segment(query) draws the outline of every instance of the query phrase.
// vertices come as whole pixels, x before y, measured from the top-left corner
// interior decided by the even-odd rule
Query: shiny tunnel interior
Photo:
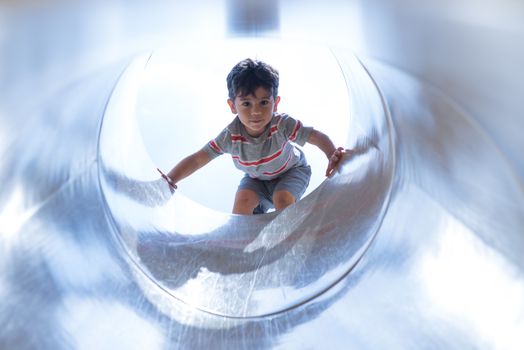
[[[524,208],[522,140],[519,131],[524,125],[518,100],[524,81],[518,65],[524,57],[524,6],[515,0],[478,4],[445,2],[417,4],[409,1],[335,1],[323,2],[228,0],[200,3],[153,1],[94,3],[81,2],[7,3],[0,5],[0,257],[0,349],[268,349],[484,348],[519,349],[524,345]],[[173,196],[154,168],[167,166],[207,138],[231,116],[217,111],[225,93],[224,73],[238,60],[252,55],[276,63],[285,79],[286,109],[328,129],[349,151],[335,177],[317,180],[302,200],[281,212],[252,216],[234,216],[221,207],[236,180],[220,163]]]
[[[250,217],[219,213],[197,203],[177,192],[172,197],[164,181],[155,174],[155,165],[144,146],[135,113],[129,113],[130,101],[135,101],[143,78],[145,64],[151,62],[151,55],[140,57],[129,66],[114,89],[104,117],[99,144],[100,174],[108,214],[116,225],[117,236],[132,259],[153,281],[179,300],[209,312],[225,316],[240,317],[263,316],[283,311],[304,303],[322,293],[346,275],[360,258],[379,228],[387,205],[394,171],[394,159],[389,115],[378,90],[360,62],[354,57],[340,53],[337,58],[348,85],[352,115],[346,147],[352,151],[335,177],[325,180],[320,186],[294,206],[282,212]],[[361,188],[373,188],[365,197],[361,192]],[[320,249],[316,248],[324,237],[328,237]],[[325,259],[326,251],[330,251],[331,263]],[[200,259],[191,259],[191,255],[198,255]]]

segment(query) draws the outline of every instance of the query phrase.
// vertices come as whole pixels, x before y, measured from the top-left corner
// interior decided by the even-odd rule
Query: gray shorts
[[[272,180],[260,180],[251,178],[246,174],[242,179],[238,187],[238,190],[245,189],[253,190],[258,196],[261,202],[253,212],[255,214],[264,213],[271,208],[273,208],[272,197],[274,192],[281,190],[285,190],[291,193],[297,201],[299,200],[306,190],[310,180],[311,174],[311,169],[309,165],[307,166],[301,166],[290,169],[280,176]]]

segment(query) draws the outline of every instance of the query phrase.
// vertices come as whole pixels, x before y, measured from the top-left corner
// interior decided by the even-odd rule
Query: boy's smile
[[[228,103],[231,109],[232,113],[238,114],[239,119],[244,126],[248,134],[253,137],[258,137],[264,132],[265,128],[270,122],[274,112],[276,112],[280,98],[278,95],[275,99],[270,91],[263,87],[259,87],[255,90],[254,97],[252,94],[245,96],[236,95],[234,102],[228,99]]]

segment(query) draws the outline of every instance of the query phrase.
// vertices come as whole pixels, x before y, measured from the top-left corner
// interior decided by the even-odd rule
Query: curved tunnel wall
[[[393,118],[398,139],[397,156],[398,162],[393,199],[380,232],[354,271],[318,298],[283,314],[249,321],[205,316],[152,290],[140,288],[142,274],[135,273],[115,245],[97,187],[96,137],[99,123],[114,84],[134,53],[174,40],[221,38],[225,33],[225,8],[221,2],[210,2],[208,9],[224,15],[203,18],[200,6],[176,3],[44,6],[36,9],[17,5],[2,5],[2,16],[1,173],[0,215],[1,249],[0,294],[4,301],[0,307],[0,348],[91,348],[105,345],[111,348],[210,348],[300,348],[309,347],[402,348],[438,347],[453,348],[522,348],[522,300],[522,175],[521,157],[514,151],[522,149],[521,139],[514,135],[522,121],[517,97],[522,85],[518,68],[522,55],[521,3],[514,1],[499,2],[493,9],[486,3],[479,15],[478,4],[415,5],[408,1],[363,3],[339,1],[327,4],[280,2],[280,34],[285,38],[313,40],[334,47],[352,47],[418,76],[418,80],[386,65],[365,60],[385,97]],[[319,28],[311,29],[311,18],[315,18]]]
[[[112,93],[103,121],[100,138],[100,174],[108,215],[115,224],[117,237],[136,265],[150,278],[178,302],[185,302],[204,311],[225,316],[244,317],[264,316],[285,311],[314,298],[333,286],[352,269],[369,245],[380,226],[389,198],[394,170],[393,138],[390,118],[379,91],[359,61],[349,52],[334,52],[346,81],[351,103],[351,127],[345,146],[352,150],[337,174],[325,182],[294,206],[282,212],[255,217],[245,217],[215,212],[176,192],[172,199],[165,183],[159,177],[143,143],[136,116],[138,91],[143,83],[150,56],[139,57],[128,67]],[[190,254],[201,256],[198,260],[189,259]],[[261,40],[259,45],[268,45],[267,41]]]

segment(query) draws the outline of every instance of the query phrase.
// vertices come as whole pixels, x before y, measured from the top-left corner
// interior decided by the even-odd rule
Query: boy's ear
[[[234,102],[230,99],[228,99],[227,102],[230,108],[232,113],[235,114],[237,114],[237,111],[235,107]]]
[[[277,112],[278,105],[281,99],[280,96],[277,96],[275,99],[274,108],[273,112]]]

